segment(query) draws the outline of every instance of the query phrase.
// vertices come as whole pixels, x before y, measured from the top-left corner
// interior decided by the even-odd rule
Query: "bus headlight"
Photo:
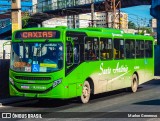
[[[12,85],[14,85],[14,82],[12,78],[10,77],[9,76],[9,80]]]
[[[53,88],[60,84],[62,81],[62,79],[59,79],[53,82],[53,87],[52,85]]]

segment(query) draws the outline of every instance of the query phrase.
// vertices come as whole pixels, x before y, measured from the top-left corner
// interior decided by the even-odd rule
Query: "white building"
[[[50,27],[63,26],[67,26],[67,17],[60,17],[58,18],[54,18],[47,20],[43,22],[42,21],[42,26],[45,27]]]
[[[74,15],[76,16],[67,16],[67,24],[68,28],[79,28],[79,15]]]
[[[88,14],[80,14],[79,17],[79,28],[84,28],[88,27],[91,23],[91,13],[86,13]]]
[[[43,27],[50,27],[63,26],[67,26],[69,28],[83,28],[88,27],[91,22],[90,19],[91,21],[91,14],[89,13],[85,14],[83,14],[77,15],[75,17],[75,19],[73,19],[73,16],[69,16],[65,17],[54,18],[44,21],[42,24]]]

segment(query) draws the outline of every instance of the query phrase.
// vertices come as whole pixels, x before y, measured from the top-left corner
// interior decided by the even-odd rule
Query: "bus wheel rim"
[[[88,88],[89,87],[85,86],[83,92],[83,96],[84,98],[88,97]]]
[[[137,88],[137,81],[134,77],[133,81],[133,85],[132,88],[133,92],[136,92]]]
[[[89,85],[85,84],[83,88],[83,99],[86,101],[88,101],[90,96],[90,90]]]

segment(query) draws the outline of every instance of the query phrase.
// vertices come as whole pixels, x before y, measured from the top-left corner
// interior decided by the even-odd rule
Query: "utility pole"
[[[91,7],[91,26],[94,27],[94,19],[95,21],[94,14],[94,1],[92,0]]]
[[[15,32],[13,31],[18,30],[22,28],[22,24],[21,11],[21,0],[12,0],[12,6],[11,4],[12,7],[11,12],[12,26],[12,32]]]
[[[115,28],[116,28],[116,11],[115,4],[115,0],[112,0],[113,4],[113,9],[112,14],[113,20],[112,18],[113,23],[112,27]]]
[[[121,27],[122,23],[121,13],[120,8],[121,10],[121,0],[119,0],[118,4],[116,5],[120,6],[118,8],[119,22],[119,29],[123,28]],[[122,17],[123,17],[123,16],[122,15]]]
[[[32,0],[32,6],[34,6],[30,9],[32,9],[32,13],[36,13],[37,11],[37,6],[38,8],[37,2],[38,4],[37,0]]]
[[[108,0],[105,0],[105,5],[106,19],[106,26],[108,29],[109,25],[109,13],[108,15],[109,11],[110,9],[111,11],[112,6],[112,2]]]
[[[76,17],[75,16],[77,15],[73,15],[73,28],[76,28]]]
[[[71,16],[73,17],[73,28],[76,28],[76,16],[75,18],[76,15]],[[75,0],[73,0],[73,4],[75,7]]]
[[[121,2],[121,0],[105,0],[105,5],[106,19],[106,27],[117,28],[118,26],[119,30],[121,28],[120,21],[120,16],[121,18],[120,14]],[[111,21],[109,21],[109,12],[111,15]],[[109,26],[109,22],[111,25],[112,26]]]

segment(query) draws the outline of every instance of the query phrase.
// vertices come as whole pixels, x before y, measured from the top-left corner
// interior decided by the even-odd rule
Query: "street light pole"
[[[94,0],[92,0],[91,7],[91,24],[93,28],[94,25]]]
[[[12,26],[12,32],[15,32],[13,31],[18,30],[22,28],[22,24],[21,13],[21,0],[12,0],[12,6],[11,4],[12,7],[11,12]]]

